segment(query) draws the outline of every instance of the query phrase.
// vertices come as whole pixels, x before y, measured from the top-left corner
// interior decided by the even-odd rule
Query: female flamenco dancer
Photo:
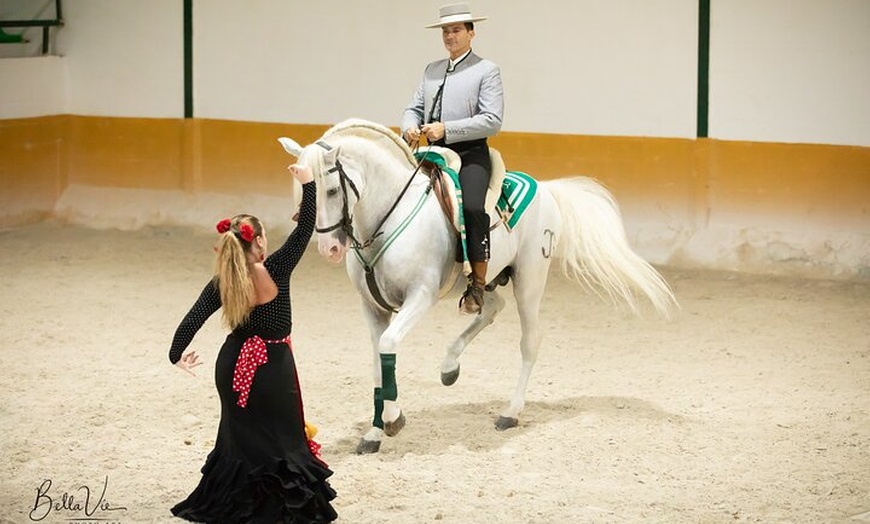
[[[318,458],[318,445],[307,438],[302,402],[293,354],[290,347],[291,317],[289,277],[304,253],[315,224],[315,186],[310,169],[292,164],[289,169],[302,185],[303,191],[297,226],[279,250],[267,257],[267,233],[257,218],[242,214],[218,223],[219,240],[214,278],[207,283],[200,296],[177,329],[169,353],[170,362],[189,373],[201,363],[195,351],[184,352],[196,333],[210,316],[221,307],[224,322],[231,330],[220,350],[215,365],[215,381],[221,404],[221,416],[215,446],[202,469],[202,480],[189,497],[172,508],[173,515],[190,521],[220,524],[241,523],[289,523],[310,524],[331,522],[338,517],[330,503],[336,494],[326,480],[333,472]]]

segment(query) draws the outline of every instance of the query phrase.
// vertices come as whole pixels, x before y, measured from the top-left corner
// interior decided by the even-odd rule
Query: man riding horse
[[[501,129],[503,110],[503,91],[499,66],[472,53],[471,42],[475,35],[474,23],[486,17],[472,17],[468,4],[462,3],[441,7],[439,21],[426,27],[441,28],[443,43],[450,57],[430,63],[425,69],[423,78],[403,114],[401,128],[404,139],[410,144],[417,144],[422,134],[430,144],[446,147],[458,153],[462,161],[459,178],[463,201],[468,253],[471,269],[468,286],[460,301],[460,310],[469,314],[479,314],[483,305],[488,261],[490,257],[489,217],[485,208],[485,200],[492,167],[487,138],[496,134]]]

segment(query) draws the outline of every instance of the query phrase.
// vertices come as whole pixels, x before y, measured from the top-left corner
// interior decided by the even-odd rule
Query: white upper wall
[[[130,117],[149,117],[180,118],[184,116],[183,79],[183,13],[181,0],[64,0],[63,13],[67,24],[58,32],[57,49],[64,56],[68,73],[68,111],[73,114]],[[204,1],[196,5],[208,5]]]
[[[363,117],[395,127],[428,61],[444,57],[439,30],[422,27],[436,20],[439,6],[449,0],[321,0],[211,0],[194,3],[194,116],[204,118],[296,123],[330,124],[349,117]],[[490,19],[479,23],[473,49],[501,66],[506,98],[504,130],[552,133],[678,137],[695,137],[698,0],[539,0],[535,2],[472,0],[472,10]],[[870,145],[870,0],[712,0],[709,136],[716,139]],[[0,58],[0,119],[63,112],[86,115],[182,118],[184,113],[183,16],[181,0],[64,0],[65,27],[57,31],[57,51],[65,57],[59,62],[25,63]],[[20,6],[31,0],[8,0]]]
[[[870,0],[713,0],[711,10],[710,136],[723,139],[836,144],[870,146]]]
[[[437,19],[438,8],[445,0],[358,2],[331,0],[312,2],[247,1],[243,10],[236,0],[214,0],[196,5],[195,112],[201,117],[284,122],[333,123],[352,116],[371,119],[389,125],[398,125],[402,111],[421,78],[426,63],[446,56],[439,29],[423,28]],[[473,13],[490,17],[476,25],[475,52],[500,64],[505,88],[505,130],[562,133],[693,137],[695,132],[697,0],[610,0],[541,0],[527,3],[479,0],[472,2]]]
[[[528,2],[478,1],[471,5],[483,4],[491,19],[478,25],[481,54],[492,58],[500,64],[505,86],[505,130],[577,134],[679,137],[694,137],[696,132],[696,83],[698,1],[694,0],[557,0]],[[429,2],[431,7],[424,20],[434,19],[438,2]],[[440,42],[440,34],[430,37]]]
[[[65,87],[67,83],[65,75],[66,71],[64,60],[56,55],[36,58],[8,58],[0,59],[0,119],[27,118],[67,113],[66,104]]]
[[[424,14],[431,15],[424,2],[395,1],[302,1],[248,0],[242,5],[236,0],[212,0],[195,4],[194,94],[196,115],[205,118],[322,124],[330,124],[351,117],[367,118],[388,125],[398,125],[401,110],[411,95],[423,66],[421,57],[436,56],[441,44],[423,31]]]

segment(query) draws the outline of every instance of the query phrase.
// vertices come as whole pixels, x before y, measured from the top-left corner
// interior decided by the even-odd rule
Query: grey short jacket
[[[430,63],[425,69],[423,79],[414,94],[408,107],[404,110],[401,126],[402,133],[411,128],[420,126],[426,123],[431,113],[434,99],[443,80],[444,83],[441,108],[441,120],[445,126],[445,142],[449,144],[483,138],[495,135],[501,128],[503,116],[503,89],[498,65],[471,52],[468,56],[456,65],[452,72],[446,73],[449,60],[443,59]]]

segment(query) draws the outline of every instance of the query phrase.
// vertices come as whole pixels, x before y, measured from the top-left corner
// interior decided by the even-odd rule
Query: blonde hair
[[[241,214],[231,218],[230,229],[221,235],[217,248],[217,253],[214,272],[214,278],[219,290],[222,304],[222,318],[225,326],[233,330],[247,321],[254,306],[255,290],[248,266],[247,255],[251,249],[251,242],[244,240],[239,228],[244,224],[250,225],[254,233],[254,238],[262,235],[262,225],[258,219],[250,215]]]

